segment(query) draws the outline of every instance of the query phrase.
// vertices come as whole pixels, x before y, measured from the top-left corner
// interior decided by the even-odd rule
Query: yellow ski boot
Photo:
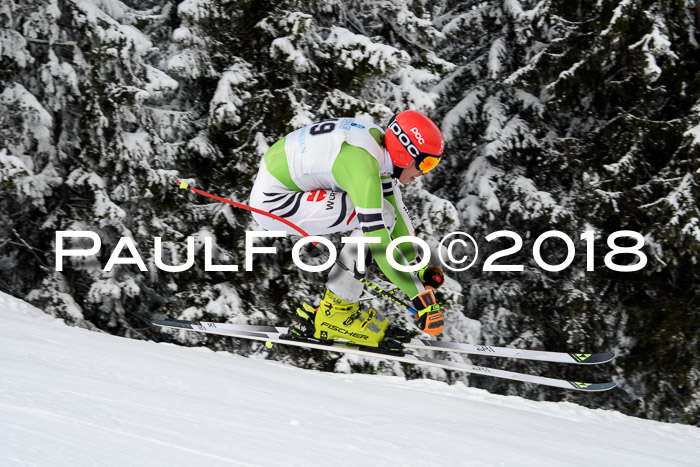
[[[325,340],[338,340],[358,345],[376,347],[382,342],[385,332],[389,326],[389,320],[373,308],[361,309],[358,302],[353,303],[345,301],[327,289],[316,313],[314,322],[315,326],[314,338]]]
[[[302,307],[296,309],[298,322],[290,328],[290,334],[298,338],[313,338],[323,341],[337,341],[370,347],[378,347],[385,337],[385,333],[389,327],[389,320],[373,308],[365,309],[360,308],[359,302],[352,303],[345,301],[327,289],[318,308],[314,309],[311,305],[304,303]]]

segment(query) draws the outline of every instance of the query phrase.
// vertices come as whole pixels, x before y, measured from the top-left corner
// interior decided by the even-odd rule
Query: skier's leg
[[[327,289],[317,311],[306,303],[296,311],[300,322],[289,329],[291,333],[328,340],[343,339],[364,346],[379,346],[389,325],[388,320],[373,309],[360,309],[359,300],[363,285],[350,273],[337,264],[332,267]],[[347,193],[321,189],[308,192],[300,192],[292,190],[270,174],[263,160],[251,193],[250,206],[281,217],[291,222],[312,236],[353,230],[355,236],[362,235],[353,205]],[[266,230],[281,230],[293,235],[300,234],[291,227],[265,215],[254,213],[255,220]],[[350,270],[357,269],[358,245],[347,244],[342,250],[339,258]],[[395,222],[395,213],[392,205],[385,201],[383,208],[384,222],[391,231]],[[371,260],[370,248],[364,247],[367,266]],[[345,300],[330,290],[337,290]]]
[[[341,299],[347,302],[353,303],[358,301],[363,289],[363,284],[353,277],[353,275],[337,264],[332,267],[328,277],[327,288]],[[360,245],[349,243],[344,246],[339,255],[338,261],[357,273],[364,277],[371,263],[372,256],[368,246],[361,246],[364,253],[365,263],[362,268],[358,263]],[[383,219],[388,230],[392,232],[396,219],[396,215],[392,205],[386,199],[383,204]],[[352,232],[351,237],[363,237],[361,229],[357,228]]]
[[[364,277],[371,262],[371,254],[368,246],[348,243],[342,249],[337,262],[333,267],[330,272],[326,290],[314,318],[315,337],[324,339],[349,338],[345,333],[351,331],[352,337],[351,341],[368,345],[377,345],[383,340],[385,333],[389,326],[389,320],[382,314],[377,312],[374,308],[364,309],[359,306],[359,299],[364,285],[355,278],[353,274],[337,264],[342,263],[350,270]],[[391,232],[395,223],[395,212],[391,204],[385,200],[383,208],[383,218],[386,226]],[[298,310],[300,316],[306,315],[311,318],[310,312],[311,307],[306,304],[304,310]],[[351,237],[359,237],[364,236],[360,228],[353,230]],[[359,264],[359,254],[361,250],[364,254],[364,265]]]

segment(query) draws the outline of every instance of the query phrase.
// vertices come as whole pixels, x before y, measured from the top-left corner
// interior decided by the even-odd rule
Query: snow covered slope
[[[302,370],[273,362],[198,349],[126,339],[66,326],[19,300],[0,294],[0,465],[114,465],[185,466],[242,465],[283,466],[296,465],[549,466],[700,466],[700,428],[635,419],[612,411],[592,410],[568,403],[533,402],[514,397],[495,396],[481,390],[430,381],[407,381],[394,377],[331,374]]]

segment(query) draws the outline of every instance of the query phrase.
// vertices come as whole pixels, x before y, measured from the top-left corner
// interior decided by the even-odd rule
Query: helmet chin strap
[[[397,179],[400,178],[401,175],[404,169],[404,168],[394,166],[392,177]]]

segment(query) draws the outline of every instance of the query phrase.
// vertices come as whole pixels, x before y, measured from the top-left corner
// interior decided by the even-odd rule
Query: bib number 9
[[[335,130],[336,126],[337,119],[329,119],[314,124],[310,129],[310,134],[315,136],[316,135],[324,134],[329,133]]]

